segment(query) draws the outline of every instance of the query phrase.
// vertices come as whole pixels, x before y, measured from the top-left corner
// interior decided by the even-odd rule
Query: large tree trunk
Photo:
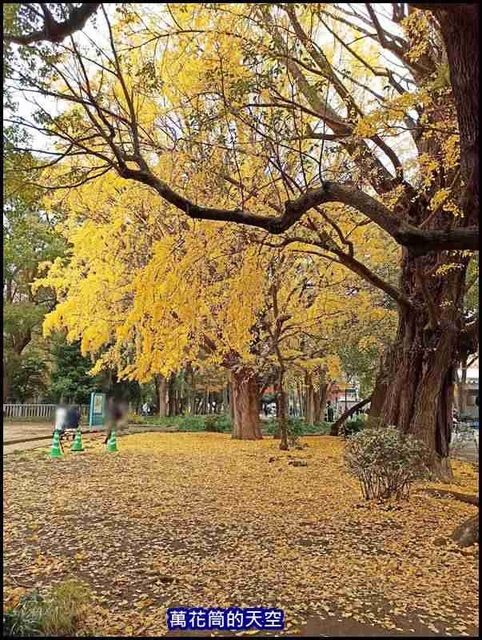
[[[315,424],[319,424],[324,421],[327,400],[328,394],[328,384],[320,382],[320,391],[315,393]]]
[[[287,417],[286,394],[284,386],[284,368],[281,366],[279,370],[277,388],[278,404],[279,410],[278,419],[280,442],[279,448],[282,450],[287,450],[289,449],[287,433]]]
[[[307,372],[305,374],[305,421],[307,425],[313,426],[315,423],[315,392],[311,373]]]
[[[176,396],[175,384],[176,380],[176,376],[173,372],[169,378],[168,385],[168,413],[170,417],[177,415]]]
[[[262,439],[260,427],[259,414],[259,387],[256,375],[252,369],[245,367],[231,372],[231,387],[232,391],[231,402],[233,410],[233,428],[232,435],[233,439],[249,440]]]
[[[431,469],[442,481],[450,481],[452,476],[449,461],[449,447],[452,425],[452,408],[454,388],[454,371],[459,359],[462,298],[466,267],[466,260],[459,258],[457,268],[436,276],[437,260],[444,261],[440,255],[434,254],[417,258],[410,255],[404,250],[400,288],[413,302],[415,308],[400,312],[396,340],[386,357],[380,370],[370,409],[370,421],[385,425],[396,425],[405,433],[411,433],[426,445]],[[424,279],[420,278],[421,268],[425,274]],[[427,276],[431,268],[432,276]]]
[[[469,339],[463,329],[463,288],[468,259],[454,252],[433,252],[419,259],[403,250],[401,289],[412,305],[412,309],[401,311],[396,341],[383,362],[372,399],[370,415],[381,423],[397,425],[404,433],[412,433],[426,444],[429,452],[431,469],[443,480],[450,481],[451,473],[448,455],[452,423],[453,382],[455,369],[463,351],[469,349],[462,343]],[[435,215],[428,212],[422,196],[402,205],[398,212],[407,222],[417,225],[424,221],[426,229],[450,229],[477,225],[479,212],[478,131],[478,119],[479,33],[477,4],[437,3],[413,3],[413,6],[433,11],[440,25],[449,63],[451,84],[456,107],[460,136],[461,161],[460,165],[461,183],[459,205],[465,215],[456,217],[442,210]],[[445,171],[432,186],[432,194],[456,180],[455,174]],[[434,139],[427,142],[429,152],[435,155],[440,152]],[[441,103],[435,119],[443,120],[445,105]]]
[[[276,416],[276,420],[275,429],[273,435],[274,439],[280,439],[281,435],[279,419],[280,413],[280,407],[279,400],[280,396],[279,391],[279,384],[278,377],[274,383],[275,399]]]
[[[229,400],[228,387],[224,385],[222,392],[222,413],[226,415],[228,415],[230,411]]]
[[[163,375],[159,374],[154,377],[157,397],[158,413],[159,417],[165,417],[167,414],[167,404],[166,400],[167,388],[167,383],[166,379]]]
[[[191,415],[195,413],[195,374],[191,364],[188,363],[185,368],[186,388],[186,411]]]
[[[229,413],[231,420],[232,425],[234,426],[235,418],[234,401],[234,397],[233,386],[232,375],[229,384],[228,392],[229,400]]]

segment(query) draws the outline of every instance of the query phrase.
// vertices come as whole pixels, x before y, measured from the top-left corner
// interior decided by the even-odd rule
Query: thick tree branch
[[[285,201],[283,214],[276,216],[265,216],[238,209],[213,208],[197,205],[175,191],[167,184],[148,170],[136,170],[122,165],[116,168],[121,176],[151,186],[165,200],[194,219],[202,219],[223,222],[233,222],[261,228],[273,234],[281,234],[300,220],[303,215],[311,209],[330,202],[339,202],[351,207],[362,213],[393,237],[398,243],[407,247],[417,255],[422,255],[433,250],[478,250],[478,228],[456,229],[449,231],[421,230],[397,219],[387,207],[361,190],[354,187],[333,182],[325,182],[320,188],[307,191],[297,199]]]
[[[454,250],[464,250],[479,251],[479,231],[478,227],[474,227],[454,229],[446,231],[440,230],[423,230],[410,226],[402,227],[393,235],[394,239],[400,244],[409,248],[414,255],[423,255],[431,251]]]
[[[369,282],[395,300],[400,307],[407,309],[412,309],[413,306],[408,297],[407,297],[398,289],[375,274],[362,263],[351,256],[341,251],[333,251],[338,258],[339,262],[368,282]]]
[[[354,413],[370,402],[373,396],[371,395],[359,402],[346,411],[333,423],[330,431],[330,435],[334,436],[338,436],[340,431],[341,427],[343,427],[347,419],[351,417]]]
[[[472,5],[478,3],[454,3],[450,2],[444,3],[438,3],[429,2],[425,3],[408,3],[410,7],[422,10],[426,10],[435,11],[439,10],[452,11],[462,8],[469,7]]]
[[[234,222],[265,229],[273,234],[283,233],[299,220],[304,214],[312,208],[330,202],[341,202],[358,209],[393,236],[399,229],[400,224],[392,214],[390,210],[376,200],[357,188],[332,182],[327,182],[320,188],[307,191],[297,199],[285,201],[284,212],[279,216],[268,217],[237,209],[229,209],[205,207],[195,204],[175,191],[159,178],[149,171],[132,169],[126,166],[119,166],[118,171],[122,177],[140,182],[152,187],[168,202],[185,213],[192,218],[219,221]]]
[[[57,22],[46,8],[44,11],[44,24],[42,28],[29,34],[23,35],[3,34],[4,42],[22,45],[28,45],[42,41],[48,41],[54,43],[62,42],[66,37],[71,35],[78,31],[83,29],[88,19],[95,14],[101,3],[85,3],[78,7],[73,9],[68,18],[62,22]]]

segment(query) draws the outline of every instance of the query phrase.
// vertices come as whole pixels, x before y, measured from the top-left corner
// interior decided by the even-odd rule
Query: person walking
[[[80,418],[81,418],[79,409],[76,405],[72,405],[68,410],[66,414],[66,429],[72,431],[72,441],[75,437],[75,432],[79,427],[80,422]]]
[[[60,402],[57,407],[55,413],[55,420],[54,431],[59,431],[61,434],[64,430],[66,421],[67,413],[67,409],[66,405],[62,402]]]
[[[55,413],[54,433],[57,432],[59,436],[59,442],[60,450],[63,452],[62,438],[63,439],[66,426],[67,409],[66,405],[62,402],[60,402],[57,407]]]
[[[106,418],[107,416],[106,425],[107,427],[105,441],[104,439],[104,444],[106,444],[110,438],[113,430],[117,430],[117,426],[122,418],[122,413],[120,405],[112,398],[108,400],[107,405]]]

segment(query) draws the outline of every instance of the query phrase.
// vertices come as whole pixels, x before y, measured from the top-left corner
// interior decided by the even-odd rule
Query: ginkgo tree
[[[138,185],[134,194],[119,177],[107,176],[101,182],[74,190],[62,202],[65,219],[61,227],[71,251],[67,259],[59,259],[49,266],[48,274],[36,284],[53,287],[59,299],[57,307],[46,319],[45,330],[66,329],[69,340],[80,340],[83,351],[96,359],[93,373],[112,367],[123,377],[146,381],[160,375],[166,378],[183,367],[206,368],[216,366],[230,371],[234,421],[233,437],[244,439],[261,438],[259,421],[260,377],[274,368],[278,375],[282,446],[287,447],[286,432],[285,373],[304,369],[321,368],[333,378],[337,361],[335,347],[343,332],[353,332],[354,322],[377,323],[394,315],[374,288],[367,288],[342,265],[320,252],[303,250],[303,245],[272,246],[262,234],[223,224],[213,226],[203,222],[188,222],[174,210],[167,212],[159,225],[157,201],[150,190]]]
[[[473,349],[477,337],[478,317],[464,315],[462,302],[469,252],[477,248],[478,181],[475,176],[473,100],[461,100],[461,76],[476,84],[457,25],[470,17],[464,9],[454,10],[451,32],[449,11],[442,8],[433,13],[395,5],[392,15],[371,5],[348,9],[340,5],[220,4],[123,8],[117,20],[101,7],[103,35],[94,41],[88,35],[67,39],[47,61],[51,73],[39,78],[20,68],[17,80],[24,87],[65,104],[66,112],[57,117],[40,105],[36,127],[56,140],[55,162],[67,170],[55,185],[67,188],[94,181],[113,170],[130,185],[141,183],[191,218],[231,222],[256,227],[278,236],[281,245],[300,242],[328,253],[395,301],[400,315],[397,337],[381,369],[371,407],[372,417],[418,435],[430,449],[432,468],[443,478],[450,479],[449,450],[454,365],[462,349]],[[338,223],[348,209],[356,227],[367,224],[380,254],[391,239],[402,245],[398,287],[364,262],[365,245]],[[452,79],[454,61],[458,60],[463,71],[451,85],[445,72],[447,55]]]

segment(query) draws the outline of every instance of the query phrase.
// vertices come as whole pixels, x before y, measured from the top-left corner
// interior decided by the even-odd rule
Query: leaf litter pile
[[[184,635],[167,631],[165,620],[167,607],[279,607],[285,610],[286,635],[306,633],[315,620],[318,635],[477,635],[478,545],[461,550],[446,540],[455,527],[476,512],[476,507],[453,499],[423,493],[423,485],[414,485],[410,501],[377,505],[363,503],[357,483],[343,470],[343,442],[330,436],[305,438],[303,451],[279,452],[277,440],[242,442],[220,434],[147,434],[129,435],[118,439],[119,453],[107,454],[99,439],[88,439],[84,454],[66,453],[65,460],[48,459],[48,449],[4,457],[4,568],[5,604],[10,605],[31,588],[44,588],[72,578],[87,582],[93,595],[85,623],[85,634],[114,635]],[[478,476],[468,463],[455,462],[455,490],[476,494]],[[292,466],[293,457],[306,460],[307,466]]]

